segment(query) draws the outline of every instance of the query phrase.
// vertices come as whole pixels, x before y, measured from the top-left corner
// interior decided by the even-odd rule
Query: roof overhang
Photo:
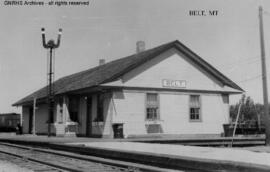
[[[173,92],[177,92],[194,93],[198,93],[221,94],[241,94],[244,92],[237,90],[208,90],[190,89],[175,89],[169,88],[151,87],[138,87],[120,86],[110,85],[106,84],[102,84],[101,87],[104,89],[113,89],[111,90],[120,89],[134,90],[149,91],[158,91]]]

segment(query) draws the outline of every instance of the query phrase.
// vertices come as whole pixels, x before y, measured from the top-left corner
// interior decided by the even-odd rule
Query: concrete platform
[[[186,168],[187,169],[195,169],[211,171],[221,170],[224,171],[270,171],[270,153],[270,148],[261,147],[254,150],[246,148],[245,149],[239,148],[218,148],[208,147],[188,146],[168,144],[146,143],[130,142],[126,142],[127,140],[119,139],[121,140],[107,139],[83,138],[59,138],[53,137],[49,138],[45,136],[21,136],[15,137],[9,136],[11,137],[0,137],[0,141],[4,141],[23,144],[44,146],[49,148],[63,150],[77,153],[121,160],[151,165],[165,168],[180,169]],[[258,151],[258,149],[263,151]]]
[[[222,164],[226,165],[230,164],[238,169],[242,172],[243,167],[248,167],[244,170],[249,172],[249,167],[252,172],[256,167],[258,171],[263,170],[270,171],[270,153],[262,152],[256,152],[243,149],[231,148],[217,148],[207,147],[185,146],[179,145],[157,144],[142,143],[126,142],[94,142],[88,143],[83,142],[79,143],[68,143],[66,144],[84,146],[96,149],[111,150],[122,152],[127,152],[139,154],[146,154],[158,157],[167,157],[171,159],[177,159],[181,160],[183,159],[190,160],[195,163],[192,165],[196,166],[196,162],[206,162],[216,164]]]

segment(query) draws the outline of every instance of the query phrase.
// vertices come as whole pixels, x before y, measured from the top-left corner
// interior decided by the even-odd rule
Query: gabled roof
[[[244,91],[240,87],[208,63],[177,40],[167,43],[140,53],[109,62],[103,65],[99,66],[80,72],[61,78],[54,82],[54,89],[55,95],[60,94],[66,93],[84,88],[88,88],[100,85],[105,83],[114,81],[129,71],[148,61],[167,50],[171,48],[176,48],[182,53],[186,55],[191,60],[202,68],[216,79],[225,85],[231,87],[240,91]],[[13,106],[16,106],[24,104],[33,100],[34,97],[38,99],[45,98],[47,94],[47,87],[43,87],[43,88],[29,95],[13,104]]]

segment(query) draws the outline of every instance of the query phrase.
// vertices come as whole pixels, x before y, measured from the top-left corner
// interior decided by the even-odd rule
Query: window
[[[97,116],[95,120],[93,121],[98,122],[103,122],[104,120],[104,111],[103,113],[104,109],[103,111],[104,107],[104,95],[102,94],[98,94],[97,97]]]
[[[200,121],[201,119],[201,112],[200,114],[201,109],[200,100],[200,96],[198,95],[191,95],[190,98],[190,120],[193,121]]]
[[[59,100],[58,105],[59,103],[59,117],[58,121],[59,123],[63,123],[63,101],[64,103],[63,98],[64,97],[60,97]]]
[[[78,122],[79,108],[79,98],[77,97],[70,97],[69,100],[69,109],[70,119],[74,122]]]
[[[58,104],[59,102],[59,111],[62,115],[63,111],[63,101],[64,103],[63,98],[64,97],[60,97],[59,100]]]
[[[155,120],[159,119],[159,109],[158,94],[154,93],[147,93],[146,98],[146,120]]]
[[[227,94],[222,94],[222,99],[224,104],[229,104],[229,95]]]

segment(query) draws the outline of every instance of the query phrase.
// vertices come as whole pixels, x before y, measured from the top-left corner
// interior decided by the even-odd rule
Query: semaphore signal
[[[51,135],[51,124],[53,123],[54,109],[54,95],[53,84],[52,86],[54,76],[53,57],[53,51],[60,46],[60,42],[61,38],[62,30],[60,27],[56,44],[53,39],[49,40],[46,44],[45,31],[45,29],[43,28],[41,29],[42,33],[42,40],[43,46],[44,48],[49,50],[49,59],[48,64],[47,64],[49,69],[48,74],[48,91],[47,95],[48,101],[48,137],[52,136]]]

